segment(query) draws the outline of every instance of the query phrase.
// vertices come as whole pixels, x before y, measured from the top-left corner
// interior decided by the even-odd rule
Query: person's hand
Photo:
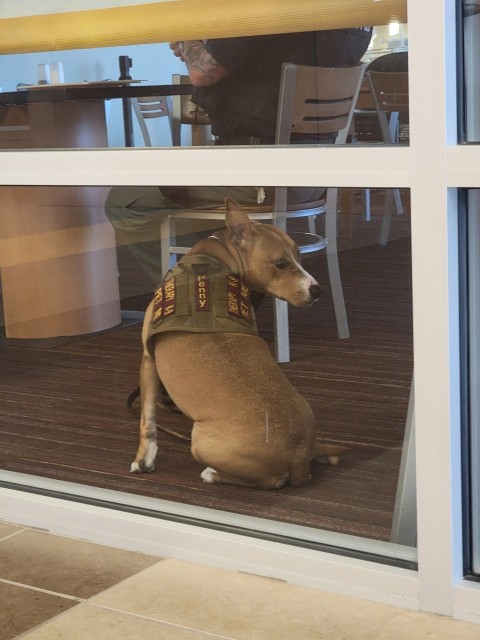
[[[173,51],[174,55],[184,61],[183,54],[183,42],[179,41],[175,41],[177,42],[170,42],[169,46],[172,51]]]

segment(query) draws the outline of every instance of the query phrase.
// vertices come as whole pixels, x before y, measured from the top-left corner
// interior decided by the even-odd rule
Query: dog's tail
[[[331,445],[322,443],[317,440],[315,443],[313,458],[318,462],[324,464],[329,464],[335,466],[339,464],[340,460],[339,454],[343,453],[344,451],[348,450],[348,447],[341,446],[337,445]]]

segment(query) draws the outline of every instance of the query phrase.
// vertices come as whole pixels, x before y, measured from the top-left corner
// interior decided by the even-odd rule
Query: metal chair
[[[313,138],[317,136],[332,136],[336,144],[345,144],[365,68],[363,64],[348,68],[327,68],[302,66],[286,63],[282,66],[282,76],[280,89],[275,140],[276,145],[291,144],[292,135],[299,134]],[[287,187],[276,187],[273,207],[264,205],[245,207],[251,219],[270,222],[286,230],[288,218],[307,217],[311,222],[317,214],[326,213],[325,228],[326,243],[323,237],[310,233],[305,236],[309,240],[300,246],[300,252],[320,251],[326,247],[328,269],[336,316],[338,334],[340,338],[349,338],[349,331],[338,262],[337,245],[337,212],[338,188],[327,188],[326,199],[293,206],[287,205]],[[181,219],[224,219],[225,211],[222,207],[211,211],[197,210],[183,210],[164,217],[161,230],[162,254],[162,265],[164,273],[171,267],[177,254],[185,253],[189,248],[175,246],[175,221]],[[288,362],[290,357],[287,302],[275,300],[275,319],[276,357],[279,362]]]
[[[366,76],[368,80],[379,122],[383,140],[384,142],[392,144],[399,142],[399,118],[400,114],[409,114],[409,101],[408,72],[384,72],[371,70],[367,72]]]
[[[181,125],[190,125],[192,132],[192,145],[205,145],[211,137],[210,130],[210,121],[208,115],[192,101],[191,95],[177,95],[169,97],[143,97],[130,99],[130,104],[138,122],[145,146],[149,147],[153,146],[146,120],[168,116],[170,125],[172,146],[181,146]],[[173,75],[172,84],[188,84],[190,81],[188,76]]]
[[[168,116],[169,112],[166,97],[140,97],[138,98],[130,98],[130,104],[139,124],[145,146],[152,147],[152,143],[149,131],[145,121],[148,119],[164,117]]]

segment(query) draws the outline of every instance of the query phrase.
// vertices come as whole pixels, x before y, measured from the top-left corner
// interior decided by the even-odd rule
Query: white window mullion
[[[353,147],[347,146],[280,148],[204,148],[95,150],[33,151],[7,151],[0,153],[0,184],[87,185],[205,185],[308,186],[409,187],[410,152],[408,148]]]
[[[462,564],[461,531],[458,311],[457,216],[455,191],[448,191],[446,165],[447,143],[454,143],[456,134],[456,119],[455,0],[411,0],[408,4],[409,25],[410,119],[412,162],[411,171],[415,382],[416,388],[416,423],[419,592],[420,609],[449,615],[453,613],[452,588],[461,577]]]

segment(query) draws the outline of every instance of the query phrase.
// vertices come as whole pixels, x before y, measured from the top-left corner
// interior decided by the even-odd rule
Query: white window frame
[[[0,184],[79,185],[153,184],[298,185],[324,184],[365,187],[406,187],[411,189],[415,386],[418,518],[418,572],[179,523],[7,489],[0,490],[4,518],[111,545],[279,577],[299,583],[480,623],[480,584],[463,580],[461,492],[457,215],[456,188],[463,187],[480,188],[480,146],[463,147],[456,144],[456,127],[455,0],[409,0],[410,114],[411,147],[396,149],[339,148],[277,149],[210,149],[126,150],[8,151],[0,153]]]

